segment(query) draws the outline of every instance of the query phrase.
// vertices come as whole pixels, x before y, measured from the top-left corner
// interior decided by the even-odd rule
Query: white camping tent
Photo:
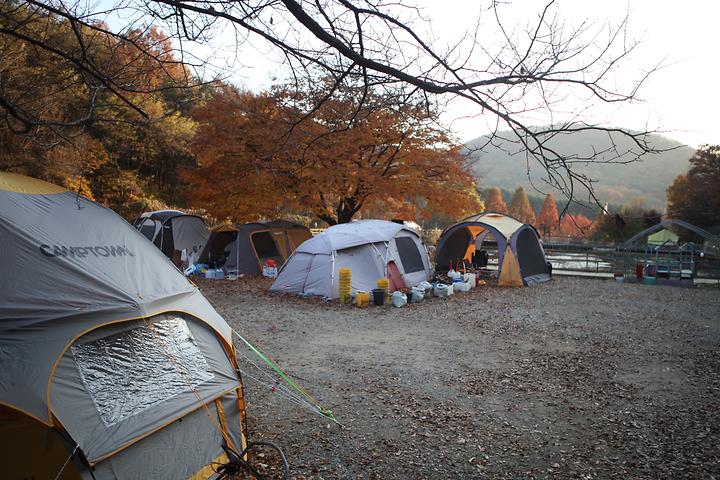
[[[401,224],[379,220],[361,220],[351,223],[332,226],[322,233],[306,241],[298,247],[283,267],[270,290],[274,292],[292,293],[333,298],[339,298],[338,273],[340,268],[349,267],[352,272],[352,291],[369,291],[376,287],[377,279],[390,275],[397,271],[406,286],[410,287],[429,279],[431,271],[427,252],[418,234],[413,230]]]

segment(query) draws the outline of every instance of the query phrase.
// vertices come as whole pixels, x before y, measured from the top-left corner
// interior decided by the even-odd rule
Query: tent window
[[[155,220],[145,220],[142,224],[140,228],[140,232],[147,238],[152,241],[156,230]]]
[[[280,256],[275,241],[274,241],[270,232],[264,231],[266,232],[259,232],[252,234],[252,241],[259,258],[267,258]]]
[[[181,393],[194,391],[200,384],[215,378],[185,320],[176,316],[115,334],[87,343],[74,345],[71,350],[84,386],[89,393],[104,424],[109,427]]]
[[[403,268],[405,273],[411,273],[425,270],[421,255],[413,238],[409,237],[399,237],[395,239]]]

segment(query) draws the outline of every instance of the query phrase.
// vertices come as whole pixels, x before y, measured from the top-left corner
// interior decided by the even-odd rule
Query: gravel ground
[[[579,278],[557,278],[548,284],[522,289],[505,289],[488,286],[444,300],[434,299],[400,309],[389,307],[356,308],[314,300],[264,294],[268,284],[265,280],[203,281],[199,287],[234,328],[266,352],[337,415],[342,427],[297,406],[249,377],[259,375],[247,363],[245,380],[251,440],[272,440],[283,447],[290,463],[292,479],[354,479],[539,478],[605,479],[720,478],[720,289],[691,289],[637,285]]]

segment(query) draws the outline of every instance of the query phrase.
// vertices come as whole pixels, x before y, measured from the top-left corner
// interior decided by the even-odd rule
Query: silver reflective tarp
[[[107,325],[82,336],[61,358],[50,386],[50,397],[53,413],[81,447],[82,451],[91,462],[99,461],[108,455],[132,444],[136,439],[167,425],[205,404],[239,387],[237,376],[215,333],[205,325],[189,317],[164,314],[144,320]],[[208,432],[197,432],[198,439]]]
[[[72,353],[77,364],[83,384],[90,395],[104,424],[110,426],[181,393],[193,391],[201,384],[214,377],[184,319],[173,317],[87,343],[73,346]]]

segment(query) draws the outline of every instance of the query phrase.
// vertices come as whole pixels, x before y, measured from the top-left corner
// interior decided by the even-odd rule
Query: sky
[[[606,23],[617,24],[629,12],[628,32],[631,39],[641,40],[640,46],[619,72],[615,81],[624,84],[659,62],[663,61],[663,67],[648,78],[638,94],[639,101],[629,104],[597,105],[588,110],[589,120],[595,123],[638,130],[656,130],[664,135],[694,147],[704,143],[720,144],[720,95],[716,89],[720,79],[720,38],[717,34],[717,23],[720,18],[720,0],[688,0],[682,3],[675,0],[556,0],[556,12],[572,26],[586,20],[600,26]],[[216,37],[213,44],[193,48],[192,53],[199,57],[212,58],[215,65],[221,65],[232,82],[253,90],[266,89],[283,74],[274,60],[278,54],[258,42],[246,42],[238,51],[235,36],[227,33]],[[450,45],[474,26],[478,20],[480,0],[405,0],[405,4],[418,4],[429,23],[419,22],[418,28],[426,38],[433,38],[437,45]],[[489,132],[488,117],[481,115],[475,106],[463,101],[452,101],[440,119],[454,131],[459,140],[467,141]],[[506,0],[501,9],[503,23],[510,29],[527,25],[543,7],[545,0]],[[568,114],[587,108],[586,104],[576,99],[569,99],[561,108]],[[497,33],[483,27],[484,41],[492,43]],[[549,118],[534,118],[536,124],[549,123]],[[122,24],[122,19],[112,19],[111,24]],[[112,0],[99,0],[101,5]]]
[[[712,0],[690,0],[683,2],[660,0],[606,0],[600,1],[571,0],[558,2],[560,14],[570,22],[589,20],[601,23],[609,21],[617,23],[629,12],[629,33],[641,43],[631,62],[624,67],[624,72],[631,74],[662,61],[664,67],[650,76],[640,89],[638,102],[598,109],[598,122],[638,130],[657,129],[664,135],[694,147],[704,143],[720,144],[720,39],[717,33],[720,16],[720,2]],[[464,12],[471,12],[476,2],[470,0],[445,0],[441,2],[426,2],[443,7],[433,7],[433,18],[439,26],[436,31],[451,36],[456,23],[462,18]],[[476,137],[477,121],[462,119],[462,115],[451,111],[445,117],[454,127],[463,141]],[[544,3],[532,0],[513,1],[519,9]],[[507,18],[513,18],[511,9]]]

